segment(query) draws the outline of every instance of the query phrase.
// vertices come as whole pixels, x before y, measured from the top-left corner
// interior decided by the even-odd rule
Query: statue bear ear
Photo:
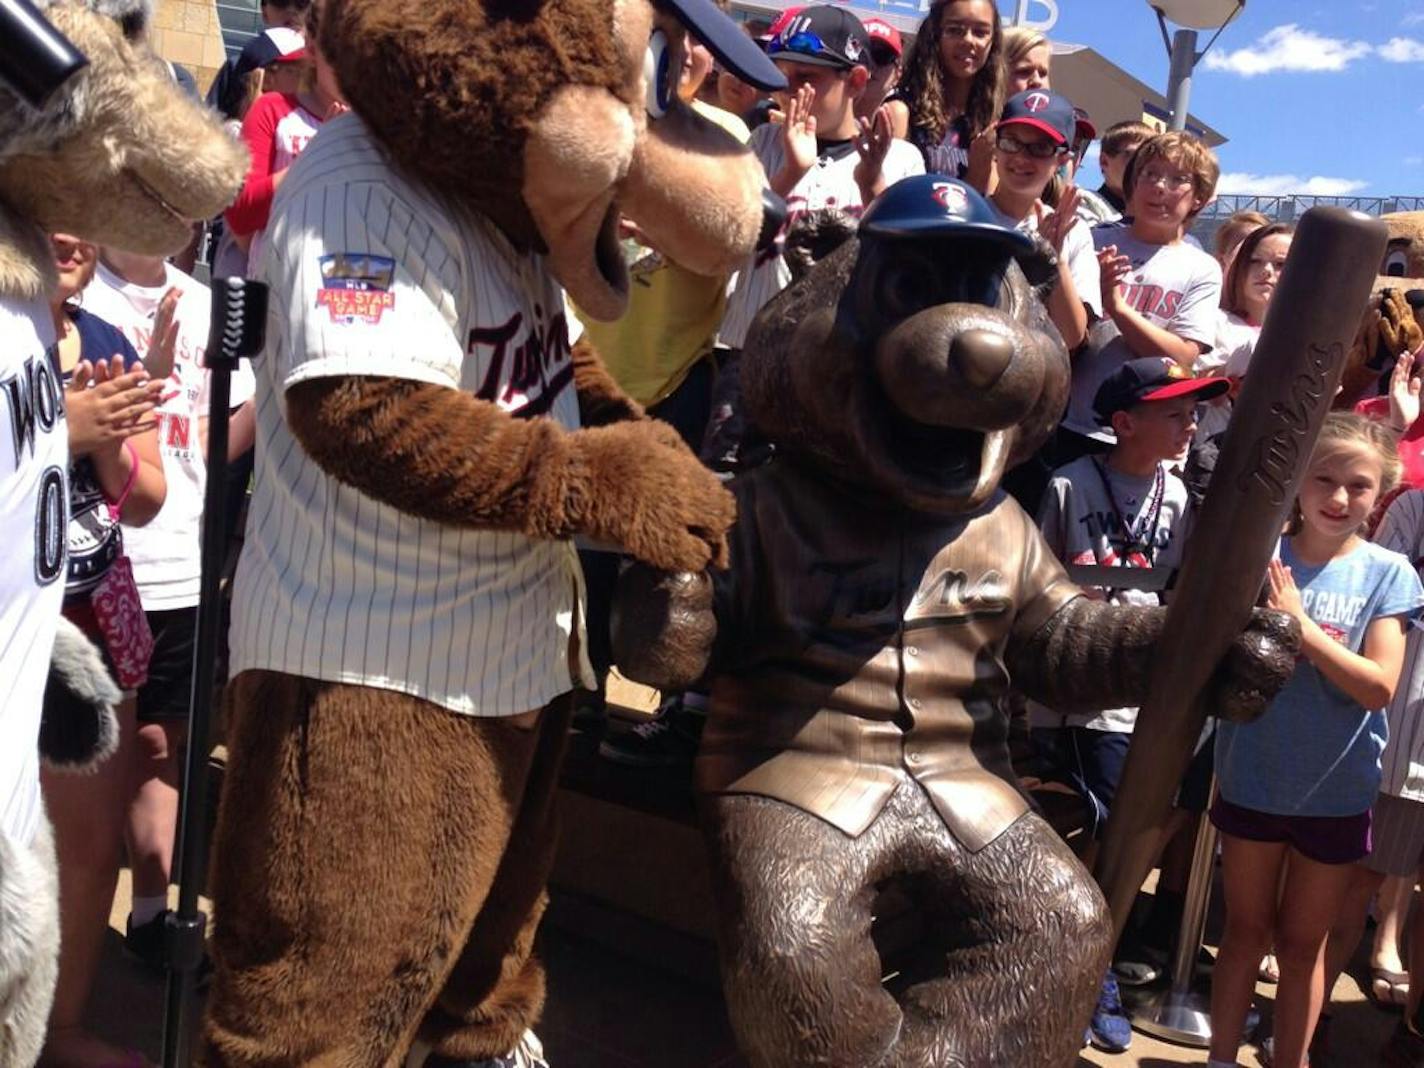
[[[1034,247],[1030,250],[1015,254],[1015,258],[1029,283],[1035,290],[1045,291],[1057,282],[1058,257],[1051,245],[1041,236],[1035,233],[1033,237]],[[1039,297],[1045,297],[1047,292],[1039,292]]]

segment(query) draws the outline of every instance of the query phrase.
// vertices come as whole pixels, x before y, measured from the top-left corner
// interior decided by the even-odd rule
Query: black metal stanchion
[[[186,1068],[191,1064],[192,1006],[196,973],[203,959],[206,918],[198,907],[200,873],[204,870],[206,811],[211,712],[221,621],[220,581],[227,548],[225,502],[229,415],[230,377],[242,356],[254,356],[263,346],[267,301],[266,286],[241,278],[222,278],[212,282],[212,320],[205,362],[211,373],[207,452],[208,464],[201,532],[201,589],[176,861],[179,896],[177,909],[168,915],[166,928],[169,969],[165,1009],[163,1056],[164,1068]]]

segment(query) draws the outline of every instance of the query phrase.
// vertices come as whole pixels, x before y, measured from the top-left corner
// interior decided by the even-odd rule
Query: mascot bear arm
[[[313,459],[332,475],[372,497],[421,518],[462,526],[515,530],[536,538],[565,538],[577,533],[619,544],[640,559],[665,568],[687,570],[727,565],[726,533],[735,513],[730,494],[691,463],[691,456],[669,427],[647,418],[568,433],[549,420],[516,420],[490,403],[458,390],[401,379],[370,377],[332,378],[297,383],[288,393],[288,416],[295,436]],[[620,405],[611,393],[593,414],[606,416]]]

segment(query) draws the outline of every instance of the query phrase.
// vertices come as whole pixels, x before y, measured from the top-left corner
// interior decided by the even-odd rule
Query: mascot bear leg
[[[868,829],[856,838],[790,804],[753,794],[703,797],[702,813],[712,856],[725,996],[740,1047],[756,1068],[799,1066],[946,1068],[1004,1063],[1045,1066],[1070,1063],[1108,961],[1111,930],[1096,889],[1082,879],[1080,863],[1046,823],[1030,813],[1022,816],[989,845],[972,854],[955,840],[920,785],[906,779]],[[882,985],[882,964],[871,938],[872,907],[878,884],[891,877],[903,879],[932,926],[936,966],[896,998]],[[1063,979],[1051,1003],[1024,997],[1025,977],[1048,973]],[[1053,916],[1057,937],[1044,938],[1045,916]]]
[[[555,842],[554,794],[571,712],[567,698],[517,718],[463,716],[395,691],[322,682],[266,671],[247,671],[233,681],[229,703],[231,752],[211,879],[216,914],[217,966],[204,1039],[206,1063],[399,1065],[416,1037],[450,1060],[491,1058],[508,1052],[537,1018],[544,998],[543,970],[531,952]]]
[[[34,1063],[42,1046],[57,974],[59,937],[58,874],[52,835],[48,822],[42,819],[32,842],[23,848],[0,832],[0,1068],[26,1068]]]

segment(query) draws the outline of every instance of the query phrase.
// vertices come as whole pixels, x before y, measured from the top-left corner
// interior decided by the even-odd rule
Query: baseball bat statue
[[[1308,210],[1298,225],[1289,256],[1255,351],[1188,547],[1178,583],[1154,656],[1148,696],[1141,709],[1094,873],[1109,903],[1117,936],[1121,935],[1141,883],[1153,864],[1169,808],[1208,714],[1200,695],[1233,640],[1245,628],[1338,382],[1387,241],[1384,223],[1359,213],[1328,206]]]

